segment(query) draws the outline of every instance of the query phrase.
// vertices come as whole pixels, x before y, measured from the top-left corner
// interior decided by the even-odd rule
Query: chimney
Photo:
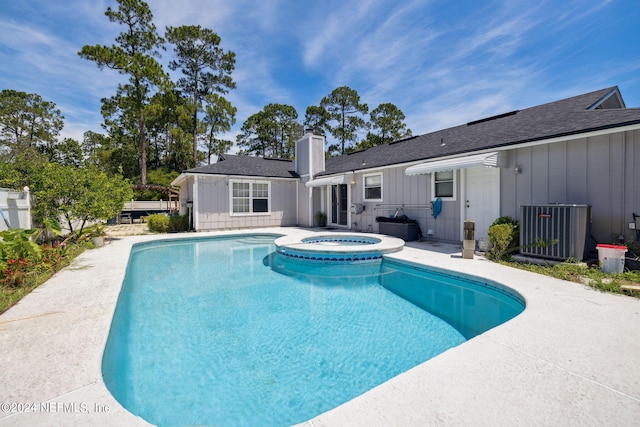
[[[325,157],[324,149],[325,139],[322,135],[315,135],[312,128],[305,128],[305,134],[295,143],[295,166],[296,172],[302,177],[307,177],[311,180],[318,173],[323,171],[325,167],[324,161]]]

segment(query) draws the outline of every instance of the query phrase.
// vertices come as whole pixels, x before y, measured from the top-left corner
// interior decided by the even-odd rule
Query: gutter
[[[360,173],[398,167],[410,166],[421,163],[425,161],[442,160],[462,155],[475,154],[480,154],[493,151],[503,151],[539,145],[550,144],[563,141],[569,141],[582,138],[589,138],[612,133],[612,129],[620,133],[637,130],[640,130],[640,120],[634,120],[620,124],[598,127],[580,131],[570,132],[537,138],[528,139],[496,145],[483,147],[482,149],[459,151],[450,153],[446,155],[427,157],[399,163],[387,163],[367,168],[352,168],[342,171],[333,171],[327,174],[320,173],[315,176],[320,177],[329,177],[343,174],[349,172],[355,172]]]

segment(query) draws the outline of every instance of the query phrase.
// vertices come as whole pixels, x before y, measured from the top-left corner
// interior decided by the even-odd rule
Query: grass
[[[635,285],[640,286],[640,271],[626,271],[620,274],[608,274],[603,272],[596,266],[587,267],[587,264],[569,260],[564,262],[553,265],[538,265],[512,261],[500,261],[500,263],[516,268],[533,272],[564,280],[580,283],[601,291],[627,295],[640,298],[640,291],[625,291],[620,288],[621,285]]]
[[[84,242],[86,243],[74,244],[68,245],[64,256],[55,268],[37,268],[25,275],[25,280],[20,286],[14,287],[8,287],[4,286],[0,287],[0,314],[6,311],[34,289],[45,282],[59,270],[71,264],[71,262],[88,248],[93,247],[93,244]]]

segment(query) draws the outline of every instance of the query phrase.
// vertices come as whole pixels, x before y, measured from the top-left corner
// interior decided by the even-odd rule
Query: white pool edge
[[[519,316],[398,376],[349,402],[302,424],[310,426],[375,425],[510,425],[514,424],[549,425],[631,425],[640,418],[640,327],[640,300],[602,293],[583,286],[509,268],[481,259],[465,260],[457,253],[421,249],[430,245],[417,243],[400,252],[387,256],[491,279],[517,291],[525,298],[528,307]],[[132,245],[136,243],[167,238],[262,233],[293,234],[307,231],[293,228],[268,229],[175,235],[141,236],[124,238],[102,248],[86,252],[69,268],[63,270],[0,317],[0,362],[4,368],[0,374],[0,402],[40,405],[50,403],[44,410],[0,413],[0,425],[149,425],[121,407],[102,383],[101,360]],[[73,403],[87,405],[87,411],[74,411]],[[52,403],[63,409],[52,413]]]

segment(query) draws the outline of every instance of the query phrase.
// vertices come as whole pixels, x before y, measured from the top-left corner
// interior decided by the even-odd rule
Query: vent
[[[389,145],[397,144],[398,143],[408,141],[416,138],[421,135],[411,135],[413,136],[409,136],[396,140],[395,140],[389,143]]]
[[[292,160],[286,158],[270,157],[266,157],[262,158],[265,160],[278,161],[288,162],[292,162]]]
[[[520,110],[516,110],[506,113],[505,113],[498,115],[485,118],[467,123],[467,126],[471,126],[477,124],[495,120],[502,118],[503,118],[517,114]]]
[[[591,207],[587,205],[551,204],[547,205],[521,205],[521,226],[520,239],[521,253],[525,255],[552,259],[565,260],[570,258],[582,261],[589,256],[590,249],[589,242],[591,227]],[[539,246],[540,242],[547,242],[546,246]],[[553,244],[547,244],[553,241],[558,241]]]

